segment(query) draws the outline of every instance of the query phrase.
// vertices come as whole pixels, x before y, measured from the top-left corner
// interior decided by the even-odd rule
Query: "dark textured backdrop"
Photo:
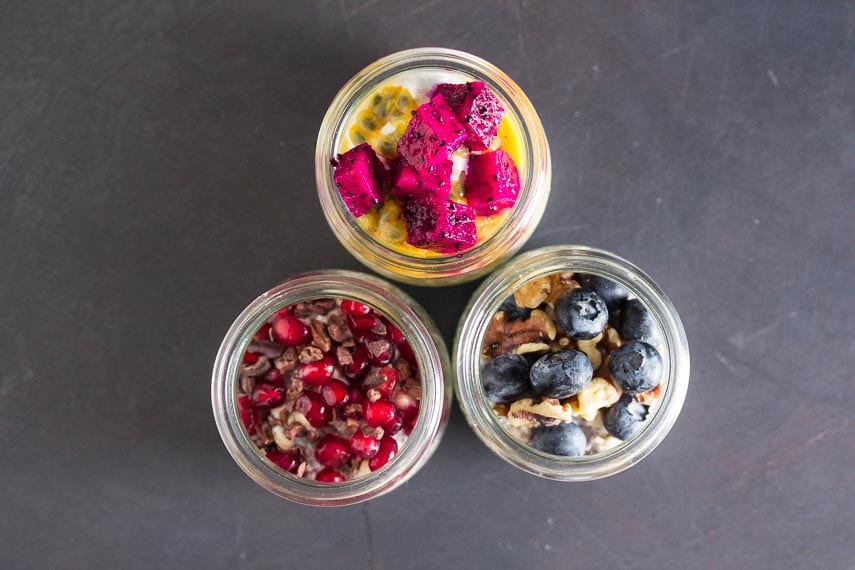
[[[443,568],[708,568],[855,567],[855,425],[852,403],[855,356],[853,232],[855,177],[855,4],[834,1],[505,3],[428,2],[96,1],[2,1],[0,9],[0,567],[7,568]],[[322,218],[313,181],[313,148],[321,117],[338,88],[356,71],[385,53],[428,44],[472,51],[502,67],[529,93],[545,124],[554,159],[553,191],[548,210],[528,247],[577,242],[611,250],[643,266],[671,296],[685,322],[692,350],[692,383],[682,416],[668,439],[640,466],[608,480],[562,485],[530,477],[495,458],[471,433],[456,408],[446,438],[432,461],[401,490],[365,505],[324,511],[280,502],[247,479],[230,459],[216,434],[209,403],[209,374],[214,353],[230,321],[255,295],[297,271],[361,267],[335,240]],[[448,340],[474,284],[443,290],[409,289],[436,317]]]

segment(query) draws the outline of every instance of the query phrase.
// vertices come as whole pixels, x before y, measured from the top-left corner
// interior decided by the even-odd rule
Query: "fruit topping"
[[[602,453],[637,435],[649,419],[651,409],[662,397],[663,356],[652,343],[634,338],[662,339],[662,329],[643,304],[621,285],[599,275],[562,272],[536,277],[524,282],[503,301],[487,326],[481,345],[482,362],[480,376],[485,395],[500,423],[516,437],[534,448],[551,454],[572,457]],[[612,309],[621,316],[621,331],[608,323]]]
[[[490,88],[480,81],[474,81],[464,84],[441,84],[436,87],[436,92],[443,97],[460,122],[464,125],[467,135],[465,143],[471,150],[484,150],[490,146],[501,122],[504,110],[499,100]]]
[[[407,225],[407,243],[421,247],[425,247],[446,253],[458,253],[475,245],[477,238],[473,209],[467,205],[449,200],[435,194],[428,194],[411,200],[405,205],[403,214]]]
[[[516,165],[508,153],[500,149],[492,152],[470,155],[468,169],[465,179],[465,194],[467,202],[479,216],[485,216],[493,214],[500,210],[513,207],[516,202],[521,187],[520,176]]]
[[[544,355],[531,366],[530,377],[531,385],[535,392],[547,397],[560,399],[567,398],[576,394],[580,391],[592,380],[593,372],[591,363],[584,353],[572,349]]]
[[[553,426],[539,426],[532,430],[530,445],[536,449],[553,455],[568,456],[581,456],[585,454],[587,443],[587,438],[582,428],[573,423],[561,423]]]
[[[608,367],[610,376],[619,383],[624,393],[632,395],[641,393],[651,389],[660,383],[663,370],[662,358],[658,351],[651,345],[642,341],[634,340],[623,344],[611,354]]]
[[[466,137],[466,130],[448,106],[441,95],[435,95],[430,101],[420,106],[413,112],[413,116],[397,146],[398,154],[409,164],[418,169],[444,162],[460,145]]]
[[[368,143],[362,143],[331,161],[334,167],[334,180],[341,196],[352,215],[360,217],[380,203],[382,199],[383,181],[385,174],[385,167],[378,158],[375,152]]]
[[[582,289],[574,289],[557,300],[555,307],[555,315],[558,326],[568,336],[575,339],[587,340],[595,337],[603,331],[608,322],[608,310],[604,301],[595,292]]]
[[[419,417],[421,386],[412,349],[403,331],[369,305],[352,299],[317,299],[302,302],[277,310],[253,337],[243,354],[236,398],[237,412],[249,438],[273,466],[295,476],[327,483],[338,483],[366,475],[389,462],[416,426]]]
[[[644,405],[638,402],[629,395],[623,396],[605,412],[603,419],[603,424],[608,433],[622,440],[629,439],[639,432],[643,425],[648,413],[648,408]]]
[[[488,360],[481,368],[481,379],[487,399],[493,403],[508,403],[523,397],[531,391],[531,386],[529,382],[529,363],[525,357],[515,354],[504,354]]]

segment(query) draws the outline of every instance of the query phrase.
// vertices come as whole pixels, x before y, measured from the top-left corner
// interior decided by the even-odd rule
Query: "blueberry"
[[[610,376],[620,384],[622,389],[625,394],[633,395],[641,393],[653,388],[659,384],[663,370],[663,364],[661,356],[654,347],[643,341],[634,340],[623,344],[611,354],[608,367]]]
[[[608,321],[608,310],[605,303],[595,292],[584,289],[577,288],[559,298],[555,306],[555,317],[558,325],[569,337],[580,340],[588,340],[594,338],[603,331]]]
[[[648,408],[635,400],[632,396],[624,394],[619,401],[608,408],[603,416],[603,424],[606,430],[612,435],[622,440],[626,440],[632,437],[638,433],[643,425],[648,413]]]
[[[537,427],[532,430],[530,445],[536,449],[553,455],[568,456],[579,456],[584,455],[587,445],[587,439],[583,429],[573,423],[562,423],[558,425]]]
[[[531,309],[519,307],[516,303],[513,296],[509,296],[499,307],[499,311],[503,312],[507,321],[511,321],[526,320],[530,317]]]
[[[564,351],[547,354],[539,359],[532,365],[530,373],[530,383],[535,392],[547,397],[561,399],[575,395],[585,387],[591,380],[593,376],[593,369],[590,361],[584,353],[573,349]]]
[[[618,311],[628,299],[629,293],[623,286],[609,279],[600,276],[587,274],[577,274],[573,277],[583,288],[593,291],[605,302],[609,312]]]
[[[655,346],[662,344],[660,331],[656,322],[646,307],[636,298],[627,302],[621,313],[620,325],[618,331],[624,340],[641,340],[649,343]]]
[[[513,354],[504,354],[491,359],[484,364],[481,370],[481,381],[488,400],[493,403],[505,403],[514,401],[525,395],[530,391],[529,376],[529,364],[524,356]]]

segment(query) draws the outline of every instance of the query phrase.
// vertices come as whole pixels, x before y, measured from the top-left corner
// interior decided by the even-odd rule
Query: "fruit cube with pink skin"
[[[356,217],[360,217],[380,203],[382,200],[383,182],[386,175],[384,166],[368,143],[363,143],[338,156],[330,162],[334,167],[334,181],[345,204],[350,212]]]
[[[471,154],[464,185],[466,200],[477,215],[482,216],[490,215],[502,209],[513,207],[516,202],[521,187],[519,173],[513,159],[504,151],[500,149],[495,151],[482,154]]]
[[[422,105],[417,108],[404,133],[398,142],[398,153],[407,163],[418,169],[442,163],[457,149],[466,137],[466,130],[448,106],[442,96],[438,94],[433,96],[429,102]]]
[[[464,84],[441,84],[436,87],[435,93],[443,97],[460,122],[464,125],[468,136],[464,142],[470,149],[478,151],[487,149],[493,140],[503,116],[504,110],[499,100],[490,88],[480,81],[475,81]]]
[[[405,200],[430,192],[446,197],[450,194],[451,184],[452,161],[446,160],[435,165],[430,165],[417,169],[399,158],[392,164],[391,181],[391,193],[394,197]]]
[[[407,243],[420,247],[427,247],[445,253],[458,253],[475,245],[477,238],[474,213],[471,207],[433,194],[429,194],[409,200],[404,206],[403,215],[407,225]]]

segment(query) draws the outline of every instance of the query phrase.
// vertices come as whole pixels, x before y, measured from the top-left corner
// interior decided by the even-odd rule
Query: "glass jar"
[[[481,440],[498,455],[515,466],[540,477],[564,481],[582,481],[603,478],[627,469],[647,456],[664,438],[675,423],[685,400],[689,379],[689,351],[685,332],[677,312],[664,293],[645,273],[629,262],[609,252],[581,246],[553,246],[531,251],[516,258],[488,278],[473,295],[460,321],[455,340],[452,361],[456,369],[456,388],[459,402],[469,424]],[[501,425],[482,387],[480,373],[482,361],[482,343],[489,324],[502,302],[523,284],[530,280],[560,272],[572,272],[599,275],[622,285],[648,309],[661,329],[664,339],[661,351],[664,367],[661,396],[651,408],[641,432],[612,449],[597,454],[578,457],[560,457],[538,451],[513,435]]]
[[[437,48],[421,48],[398,52],[380,59],[359,72],[339,91],[324,117],[317,142],[315,158],[316,182],[323,211],[332,231],[347,250],[368,267],[386,276],[403,282],[425,286],[449,285],[464,282],[483,275],[518,251],[533,233],[545,209],[551,185],[551,159],[543,127],[530,101],[516,83],[495,66],[475,56],[459,51]],[[502,102],[508,120],[519,126],[521,150],[520,176],[521,188],[516,205],[491,236],[459,254],[436,254],[430,252],[423,257],[401,253],[381,243],[367,232],[348,211],[335,185],[330,160],[343,151],[342,142],[349,120],[366,97],[394,75],[423,69],[426,73],[451,73],[461,81],[480,80],[489,86]]]
[[[447,350],[435,325],[427,314],[410,296],[384,280],[357,272],[328,270],[299,275],[265,292],[251,303],[237,318],[229,329],[216,356],[212,379],[212,404],[218,430],[231,456],[250,478],[269,491],[281,497],[300,503],[319,506],[334,506],[358,503],[391,491],[406,481],[422,467],[437,447],[446,426],[452,393]],[[318,298],[348,298],[367,304],[386,317],[404,333],[412,349],[420,372],[422,391],[420,412],[414,428],[394,459],[378,470],[357,478],[337,484],[324,484],[291,475],[276,467],[264,458],[249,437],[239,415],[236,398],[242,357],[254,334],[275,311],[292,304]]]

